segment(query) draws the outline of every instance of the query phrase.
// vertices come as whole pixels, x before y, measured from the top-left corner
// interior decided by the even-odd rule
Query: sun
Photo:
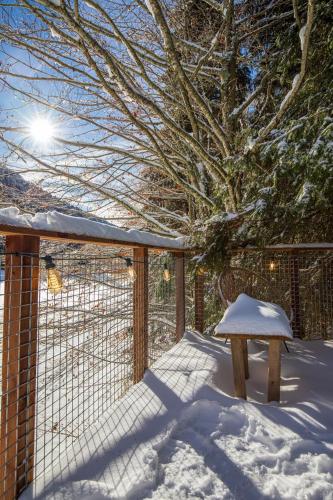
[[[36,143],[45,144],[49,143],[53,138],[55,134],[55,125],[51,122],[49,118],[43,117],[36,117],[30,122],[28,127],[29,135]]]

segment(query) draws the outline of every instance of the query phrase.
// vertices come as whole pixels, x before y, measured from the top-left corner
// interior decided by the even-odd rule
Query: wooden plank
[[[68,233],[56,231],[42,230],[30,228],[10,226],[8,225],[0,224],[0,235],[7,236],[21,235],[30,236],[36,236],[46,240],[57,241],[61,240],[69,243],[92,244],[96,244],[102,246],[127,247],[134,248],[147,248],[165,250],[176,252],[184,252],[184,250],[176,247],[162,245],[153,245],[144,243],[104,238],[81,235],[73,233]]]
[[[240,398],[247,399],[246,392],[245,376],[244,363],[242,341],[239,339],[231,338],[231,346],[233,367],[234,387],[235,392],[235,396]]]
[[[246,338],[241,340],[243,356],[244,366],[245,379],[249,379],[249,373],[248,354],[248,349],[247,342]]]
[[[268,402],[273,401],[280,401],[280,382],[281,360],[281,340],[272,339],[269,343],[269,354],[268,383]]]
[[[34,456],[35,409],[36,387],[37,342],[38,310],[39,254],[39,237],[11,236],[6,238],[5,280],[2,369],[1,428],[0,450],[1,462],[1,498],[14,499],[24,490],[33,479]],[[34,256],[26,255],[21,254],[34,254]]]
[[[280,335],[261,334],[257,334],[237,333],[238,334],[232,333],[225,333],[221,334],[217,332],[214,336],[214,337],[219,338],[226,338],[230,339],[234,338],[241,339],[253,339],[269,341],[271,339],[280,340],[289,342],[293,340],[292,338]]]
[[[175,254],[175,271],[176,293],[176,338],[178,342],[183,336],[185,329],[185,278],[184,253]]]
[[[203,333],[204,331],[204,285],[205,277],[203,273],[197,273],[195,277],[195,328],[198,332]]]
[[[133,339],[134,361],[133,374],[134,384],[143,379],[144,372],[148,365],[148,248],[138,248],[133,250],[133,264],[136,275],[136,279],[134,283],[133,294]]]

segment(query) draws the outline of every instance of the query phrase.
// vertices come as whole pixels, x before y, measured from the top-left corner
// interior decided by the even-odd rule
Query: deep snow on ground
[[[267,343],[253,341],[249,343],[250,361],[249,401],[245,402],[233,397],[230,348],[221,341],[204,338],[197,334],[187,333],[184,339],[161,358],[146,373],[143,381],[130,389],[105,417],[84,434],[53,468],[53,472],[47,477],[40,476],[34,486],[23,494],[21,498],[74,499],[98,500],[107,499],[247,499],[275,498],[302,499],[333,499],[333,427],[332,408],[333,342],[312,341],[308,342],[295,341],[290,347],[290,353],[283,352],[281,404],[266,404]]]

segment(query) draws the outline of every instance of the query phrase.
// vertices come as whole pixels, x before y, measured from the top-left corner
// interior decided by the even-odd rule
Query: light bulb
[[[53,268],[49,268],[47,274],[47,279],[48,289],[51,293],[56,294],[60,293],[63,288],[63,284],[62,279],[60,273],[57,269]]]
[[[130,279],[130,281],[135,282],[136,278],[137,277],[136,272],[133,266],[132,260],[129,258],[125,258],[126,262],[127,270],[128,275]]]
[[[165,265],[164,263],[164,267],[163,276],[164,281],[169,282],[171,279],[171,275],[169,270],[166,263]]]
[[[273,261],[272,260],[269,264],[269,269],[270,271],[274,271],[276,268],[276,263]]]
[[[205,274],[206,270],[207,269],[203,266],[200,266],[197,271],[197,273],[199,276],[203,276]]]
[[[51,293],[56,294],[58,294],[63,288],[63,284],[61,275],[59,271],[57,270],[52,258],[50,255],[46,255],[44,259],[46,263],[45,267],[47,271],[47,283],[48,289]]]

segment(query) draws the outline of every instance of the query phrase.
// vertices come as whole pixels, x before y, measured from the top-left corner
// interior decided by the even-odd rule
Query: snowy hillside
[[[290,353],[282,353],[282,404],[263,404],[266,393],[266,362],[267,346],[259,342],[250,342],[250,365],[251,377],[248,388],[249,401],[245,402],[232,397],[230,348],[221,342],[188,333],[182,341],[157,361],[152,369],[147,371],[143,381],[130,389],[123,399],[116,403],[111,411],[76,442],[72,453],[64,454],[45,480],[41,478],[20,498],[75,499],[211,499],[260,499],[264,498],[307,499],[333,499],[333,432],[331,388],[327,382],[333,379],[330,365],[333,349],[333,342],[295,342],[290,345]]]
[[[56,210],[62,213],[73,215],[77,217],[87,217],[86,213],[70,203],[65,202],[61,199],[44,189],[37,184],[26,179],[18,173],[6,167],[0,166],[0,208],[14,205],[26,213],[30,213],[43,212],[49,210]],[[102,219],[95,217],[91,217],[93,220],[102,221]]]

